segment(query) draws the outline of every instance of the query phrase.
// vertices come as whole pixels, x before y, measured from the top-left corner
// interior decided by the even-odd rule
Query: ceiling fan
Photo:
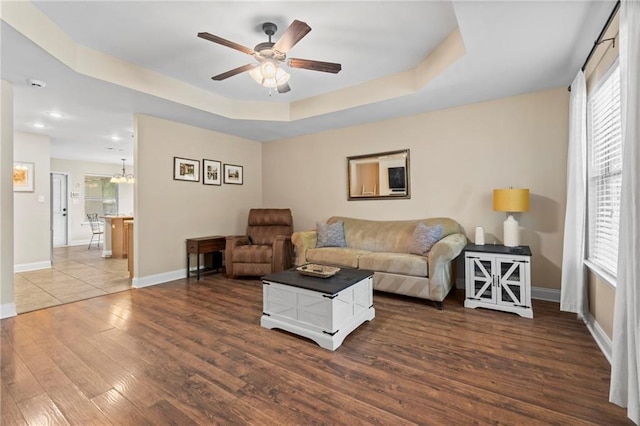
[[[220,81],[241,73],[248,71],[254,80],[265,87],[275,88],[280,93],[287,93],[290,89],[288,82],[290,75],[279,65],[285,63],[290,67],[337,74],[341,69],[341,64],[296,58],[287,58],[288,51],[310,32],[311,28],[304,22],[295,19],[275,43],[270,40],[277,30],[276,24],[267,22],[262,25],[262,29],[269,38],[268,42],[259,43],[252,49],[206,32],[197,33],[198,37],[208,40],[253,56],[258,63],[244,65],[212,77],[213,80]]]

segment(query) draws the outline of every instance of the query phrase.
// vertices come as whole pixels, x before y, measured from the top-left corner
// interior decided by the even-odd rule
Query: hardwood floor
[[[132,284],[127,271],[127,259],[102,258],[102,250],[94,245],[89,251],[87,246],[78,246],[58,247],[54,248],[52,268],[14,274],[14,286],[16,310],[19,314],[75,301],[130,289]]]
[[[512,424],[608,425],[629,424],[623,409],[607,402],[610,367],[583,324],[573,314],[559,313],[557,304],[535,301],[533,321],[506,313],[462,308],[462,293],[449,295],[443,312],[420,300],[379,293],[374,293],[375,319],[357,328],[334,353],[308,340],[282,331],[261,329],[262,289],[258,280],[229,280],[217,275],[198,280],[185,279],[153,287],[117,293],[24,314],[1,321],[1,421],[2,425],[29,424],[262,424]]]

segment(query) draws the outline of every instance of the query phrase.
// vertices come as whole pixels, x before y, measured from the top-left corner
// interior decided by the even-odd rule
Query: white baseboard
[[[0,319],[3,319],[16,316],[17,315],[15,303],[12,302],[10,303],[0,305]]]
[[[45,261],[31,263],[19,264],[14,265],[14,273],[17,273],[37,270],[46,269],[50,269],[52,265],[50,260]]]
[[[559,289],[553,289],[538,287],[531,287],[531,295],[532,299],[548,301],[553,302],[560,303],[560,297],[561,293]]]
[[[142,288],[181,279],[186,277],[186,268],[178,270],[148,276],[140,277],[134,277],[132,280],[132,286],[135,288]]]
[[[595,318],[589,313],[584,321],[589,331],[607,360],[611,365],[612,353],[612,342],[610,338],[606,334],[595,320]]]

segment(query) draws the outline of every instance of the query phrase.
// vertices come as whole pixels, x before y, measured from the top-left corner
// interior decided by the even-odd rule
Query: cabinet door
[[[492,303],[496,303],[496,297],[494,271],[494,256],[475,253],[468,253],[466,256],[466,271],[467,280],[466,297],[473,299]]]
[[[523,259],[517,259],[512,256],[506,257],[496,256],[496,271],[498,282],[497,303],[502,305],[523,306],[527,306],[526,299],[527,301],[526,271],[527,261]]]

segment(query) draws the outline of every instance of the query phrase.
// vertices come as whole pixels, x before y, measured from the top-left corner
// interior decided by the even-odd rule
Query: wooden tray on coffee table
[[[306,264],[296,268],[298,272],[304,275],[321,278],[328,278],[336,274],[341,268],[329,266],[316,264]]]

